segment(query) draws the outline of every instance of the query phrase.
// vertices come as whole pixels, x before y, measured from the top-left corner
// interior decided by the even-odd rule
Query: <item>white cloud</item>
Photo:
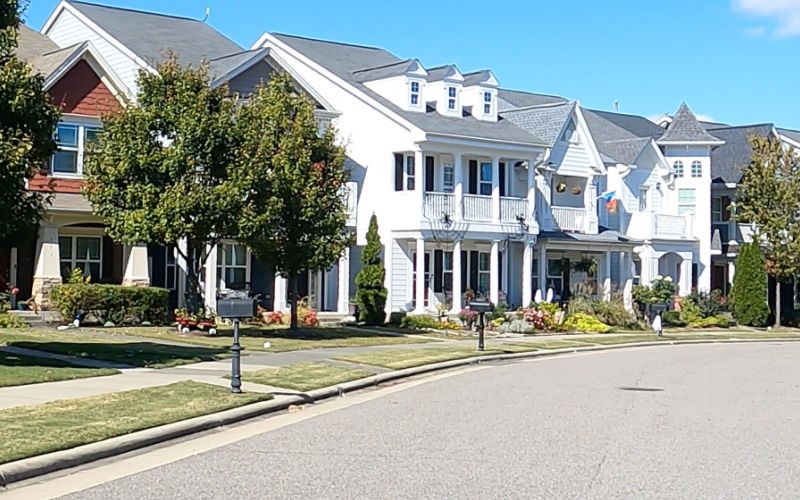
[[[755,37],[759,37],[765,35],[767,30],[764,26],[758,26],[750,28],[744,30],[744,34]]]
[[[800,35],[800,0],[733,0],[733,5],[735,9],[752,16],[771,18],[775,21],[777,25],[772,34],[777,37],[784,37]],[[766,28],[762,27],[756,27],[745,31],[748,34],[757,36],[766,33]]]

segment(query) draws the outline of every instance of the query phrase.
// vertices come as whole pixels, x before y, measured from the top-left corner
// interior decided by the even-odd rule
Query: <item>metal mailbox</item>
[[[484,300],[473,300],[468,303],[469,309],[476,312],[480,314],[483,313],[490,312],[492,308],[492,304],[488,301]]]
[[[257,312],[257,300],[254,298],[245,298],[233,297],[231,298],[220,298],[217,302],[217,316],[221,318],[234,319],[253,318]]]

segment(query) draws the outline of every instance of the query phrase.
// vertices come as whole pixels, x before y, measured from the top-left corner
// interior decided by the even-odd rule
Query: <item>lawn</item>
[[[30,328],[17,330],[9,329],[0,329],[0,344],[72,356],[120,363],[140,367],[161,368],[196,362],[218,360],[229,356],[228,350],[185,346],[179,346],[150,342],[128,342],[122,337],[116,338],[81,335],[79,330],[54,331],[56,330]]]
[[[0,387],[4,387],[74,379],[119,374],[118,370],[107,368],[87,368],[79,367],[57,360],[19,355],[0,351]]]
[[[340,356],[333,359],[360,364],[376,366],[392,369],[402,369],[440,362],[473,357],[518,352],[526,352],[538,350],[534,343],[528,344],[499,344],[487,345],[485,351],[477,351],[476,346],[464,347],[405,349],[389,349],[373,352],[351,355]]]
[[[272,329],[247,326],[241,329],[240,343],[245,350],[271,352],[281,352],[301,350],[343,347],[359,347],[379,345],[414,344],[433,342],[438,340],[392,335],[392,336],[351,328],[320,327],[302,329],[295,333],[290,333],[288,329]],[[175,328],[163,327],[121,327],[123,328],[101,329],[106,332],[127,335],[219,348],[229,348],[232,343],[233,332],[231,327],[220,327],[216,336],[210,336],[201,332],[193,332],[188,335],[179,335]],[[265,342],[271,343],[269,348],[264,347]]]
[[[244,381],[302,391],[306,391],[326,387],[367,377],[375,374],[364,370],[321,363],[306,362],[274,368],[270,368],[242,374]]]
[[[185,381],[167,385],[77,399],[55,401],[35,406],[25,406],[0,410],[0,464],[42,454],[75,447],[144,429],[232,408],[272,398],[270,394],[231,394],[227,388],[191,381]]]

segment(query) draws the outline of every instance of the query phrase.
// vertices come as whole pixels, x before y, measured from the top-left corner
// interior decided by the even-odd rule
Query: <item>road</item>
[[[797,498],[800,482],[800,343],[771,343],[680,346],[619,350],[498,365],[421,383],[295,423],[69,495],[71,499],[350,498],[745,498]]]

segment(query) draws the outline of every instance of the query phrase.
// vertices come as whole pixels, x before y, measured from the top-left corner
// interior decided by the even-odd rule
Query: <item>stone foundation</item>
[[[34,277],[32,287],[33,309],[38,311],[41,310],[49,310],[50,302],[50,291],[56,286],[62,284],[62,280],[61,277],[50,277],[46,278],[40,277]]]

